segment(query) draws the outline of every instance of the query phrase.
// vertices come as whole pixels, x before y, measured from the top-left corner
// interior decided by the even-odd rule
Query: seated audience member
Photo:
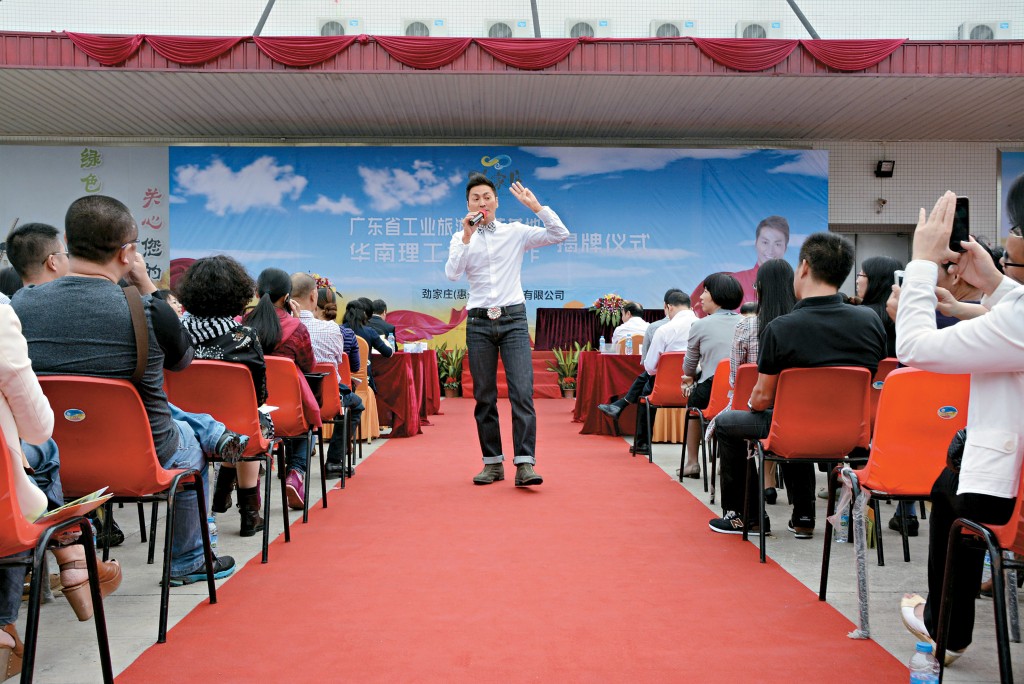
[[[343,351],[347,354],[349,361],[349,368],[352,373],[358,373],[361,368],[361,355],[356,335],[350,328],[336,323],[338,314],[337,309],[337,294],[331,287],[322,287],[318,289],[317,307],[315,313],[317,319],[335,323],[342,334],[344,342]],[[353,382],[357,382],[358,378],[353,378]]]
[[[937,632],[940,599],[951,527],[955,518],[964,517],[983,524],[1002,525],[1010,519],[1015,505],[1024,449],[1024,415],[1018,409],[1024,398],[1024,289],[1012,278],[999,273],[987,252],[974,240],[962,243],[968,250],[961,255],[948,250],[956,197],[951,191],[942,196],[927,217],[923,208],[913,238],[912,259],[906,270],[896,319],[898,359],[913,367],[939,373],[970,373],[970,406],[962,458],[947,459],[947,466],[938,477],[931,492],[932,508],[929,520],[928,599],[909,593],[901,601],[901,615],[905,625],[918,640],[930,641]],[[956,660],[971,643],[975,613],[974,602],[980,585],[984,551],[965,543],[956,557],[950,597],[950,627],[947,640],[946,664]],[[982,303],[989,313],[944,329],[936,328],[936,279],[942,263],[953,261],[952,271],[985,293]],[[1024,220],[1024,180],[1018,179],[1008,192],[1008,214],[1012,223],[1019,226]],[[1018,229],[1007,239],[1007,251],[1019,249],[1024,241]]]
[[[36,285],[51,281],[66,275],[69,269],[69,258],[67,248],[60,239],[58,230],[52,226],[40,223],[25,223],[13,229],[7,237],[6,246],[8,259],[22,281],[26,285]]]
[[[794,272],[789,263],[782,259],[771,259],[760,266],[754,286],[758,294],[757,315],[742,318],[735,327],[730,356],[730,387],[735,387],[737,370],[743,364],[758,363],[760,333],[773,319],[791,312],[795,304],[796,299],[793,288]],[[776,470],[776,463],[767,463],[764,475],[765,497],[767,503],[774,504],[777,499],[775,474]],[[732,409],[732,395],[723,413]]]
[[[257,278],[256,289],[259,300],[255,308],[243,318],[242,323],[252,328],[258,335],[264,354],[292,359],[301,373],[312,373],[315,362],[309,331],[293,313],[297,311],[297,307],[291,300],[291,278],[285,271],[275,268],[266,268]],[[293,440],[295,448],[288,448],[286,487],[289,506],[297,511],[303,509],[306,466],[311,446],[305,437]],[[320,425],[319,406],[303,377],[299,381],[303,389],[303,409],[308,421],[312,424]]]
[[[178,292],[189,313],[181,319],[198,359],[244,364],[250,372],[258,404],[263,405],[267,400],[266,369],[262,347],[255,331],[238,323],[234,317],[239,316],[255,292],[255,283],[240,263],[228,256],[203,257],[191,263],[178,282]],[[213,511],[224,514],[231,506],[231,495],[237,481],[238,503],[241,519],[240,536],[250,537],[263,529],[264,521],[260,514],[260,462],[253,461],[234,464],[222,463],[215,484],[211,505]],[[274,434],[271,414],[259,414],[264,437]]]
[[[894,271],[903,270],[904,264],[892,257],[882,256],[867,258],[861,265],[861,269],[856,278],[856,295],[861,299],[860,304],[874,311],[882,322],[886,333],[886,357],[895,357],[896,340],[895,329],[895,323],[886,310],[886,302],[895,283]]]
[[[152,296],[157,299],[160,299],[167,303],[170,307],[180,318],[184,313],[184,308],[177,297],[168,289],[160,289],[153,292]]]
[[[344,314],[343,325],[348,328],[358,336],[363,338],[368,343],[371,353],[375,350],[383,356],[388,357],[393,356],[394,350],[372,329],[367,327],[368,311],[359,299],[349,301]],[[376,392],[376,385],[373,378],[371,358],[364,359],[367,375],[367,381],[371,389]]]
[[[937,281],[936,294],[938,301],[936,315],[938,329],[948,327],[960,321],[983,315],[989,310],[980,303],[984,292],[969,283],[954,271],[952,261],[940,265]],[[995,266],[1000,273],[1004,272],[1018,282],[1024,282],[1024,265],[1018,265],[1005,249],[999,248],[998,252],[982,240],[974,239],[991,257]],[[899,287],[895,285],[887,303],[888,314],[895,320],[898,303]],[[1017,257],[1024,260],[1024,245],[1008,239],[1007,246],[1012,245]],[[1011,238],[1015,234],[1011,230]]]
[[[11,265],[0,270],[0,294],[3,294],[8,300],[24,285],[17,272]]]
[[[614,329],[611,340],[612,345],[616,345],[619,342],[635,335],[644,335],[649,325],[643,318],[643,310],[642,306],[634,302],[625,302],[621,309],[621,315],[622,323]]]
[[[371,302],[371,314],[368,319],[367,323],[368,327],[373,328],[379,334],[386,338],[390,334],[395,334],[396,330],[395,326],[386,322],[387,310],[386,302],[381,299],[376,299]]]
[[[77,199],[69,208],[65,220],[65,234],[70,255],[70,271],[65,277],[21,291],[12,305],[22,321],[33,366],[38,374],[75,374],[130,380],[137,362],[134,330],[125,293],[116,283],[129,274],[135,263],[138,228],[127,207],[113,198],[93,194]],[[244,449],[244,441],[207,415],[211,428],[200,443],[189,421],[174,419],[163,390],[163,354],[149,320],[152,306],[148,300],[145,304],[149,332],[148,363],[142,380],[135,384],[147,413],[157,455],[163,467],[199,469],[202,483],[206,487],[206,452],[234,458]],[[195,492],[184,492],[175,497],[175,531],[171,562],[171,585],[178,586],[207,578],[200,531],[201,520],[195,507]],[[234,573],[234,560],[228,555],[215,558],[213,572],[218,579]]]
[[[730,357],[735,329],[740,317],[734,310],[739,307],[743,294],[742,287],[734,277],[726,273],[714,273],[704,278],[701,304],[706,316],[693,322],[690,326],[681,383],[684,394],[688,396],[688,406],[697,409],[707,409],[710,400],[715,371],[719,362]],[[681,476],[695,478],[699,477],[698,450],[701,437],[699,419],[689,418],[690,422],[686,450],[686,459]]]
[[[747,466],[747,441],[768,436],[779,375],[785,369],[838,366],[862,366],[874,372],[885,353],[885,334],[879,317],[867,309],[845,305],[838,291],[852,268],[854,260],[852,244],[835,233],[814,233],[802,245],[794,280],[794,290],[798,301],[792,312],[777,317],[760,332],[759,375],[749,403],[750,412],[734,410],[720,414],[716,420],[721,476],[721,495],[725,516],[710,520],[711,531],[729,534],[742,534],[745,524],[748,531],[759,531],[759,522],[745,522],[740,516],[744,498],[743,484]],[[786,463],[784,470],[785,483],[793,500],[793,511],[788,527],[798,539],[812,538],[815,524],[815,470],[811,463]],[[748,494],[751,502],[757,501],[758,477],[750,477]],[[763,522],[768,532],[768,517]]]
[[[59,457],[56,445],[51,437],[54,421],[53,413],[33,371],[18,318],[10,306],[0,304],[0,425],[9,450],[14,488],[1,494],[14,497],[26,521],[36,521],[45,511],[64,505],[59,476]],[[21,672],[23,649],[16,629],[27,566],[13,566],[0,569],[0,673],[5,680]],[[51,548],[59,565],[63,592],[79,620],[88,620],[92,615],[92,603],[84,548],[80,543]],[[101,595],[106,596],[118,588],[122,580],[121,569],[116,560],[105,562],[97,559]]]
[[[330,363],[337,369],[344,357],[344,339],[338,324],[317,319],[314,315],[318,297],[316,282],[311,276],[305,273],[294,273],[292,277],[292,298],[299,309],[298,318],[308,329],[315,358],[319,363]],[[331,436],[325,465],[327,478],[335,478],[340,477],[344,468],[347,446],[340,429],[335,429]],[[347,411],[351,411],[353,420],[358,422],[364,409],[362,399],[339,379],[339,388],[341,395],[341,404]]]
[[[752,317],[757,315],[758,307],[758,302],[746,302],[740,306],[739,311],[740,314],[747,317]],[[756,282],[755,284],[755,290],[756,288]]]

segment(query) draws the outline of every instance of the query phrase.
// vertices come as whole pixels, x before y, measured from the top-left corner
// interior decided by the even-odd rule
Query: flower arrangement
[[[319,275],[319,274],[314,272],[310,272],[309,275],[315,279],[317,289],[324,288],[329,288],[333,290],[335,288],[328,277]]]
[[[459,379],[455,377],[448,377],[443,380],[442,385],[443,389],[458,389],[461,383]]]
[[[601,325],[608,325],[617,326],[621,321],[621,308],[625,302],[623,298],[613,293],[609,293],[597,299],[589,309],[591,311],[596,312]]]
[[[558,384],[562,390],[574,390],[576,386],[576,377],[580,352],[590,350],[591,346],[589,342],[582,347],[578,342],[573,342],[573,348],[564,350],[557,348],[551,349],[556,360],[548,362],[547,370],[558,374]]]
[[[467,349],[456,345],[449,350],[446,343],[442,343],[436,350],[440,383],[443,389],[456,390],[460,389],[463,366],[463,361],[466,355]]]

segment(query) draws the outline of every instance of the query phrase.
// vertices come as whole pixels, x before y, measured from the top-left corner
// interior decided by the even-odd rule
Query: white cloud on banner
[[[579,261],[575,263],[556,262],[541,264],[524,264],[522,277],[524,289],[535,289],[545,283],[567,283],[567,274],[573,288],[578,289],[582,285],[593,283],[630,282],[641,276],[654,275],[654,269],[628,264],[620,268],[609,268],[596,264]]]
[[[171,259],[187,258],[196,259],[212,256],[221,255],[230,256],[240,261],[289,260],[307,259],[314,258],[321,255],[299,252],[277,251],[206,249],[172,249]]]
[[[236,172],[224,164],[220,158],[214,158],[204,169],[192,164],[175,168],[174,179],[177,184],[176,193],[187,196],[206,196],[206,210],[220,216],[227,214],[241,214],[252,209],[280,209],[284,198],[298,199],[308,182],[306,178],[295,174],[293,166],[279,165],[272,156],[263,156]]]
[[[782,173],[824,178],[828,179],[828,156],[825,151],[815,150],[813,151],[793,152],[793,159],[767,171],[769,173]]]
[[[363,181],[363,190],[371,199],[371,205],[376,211],[392,211],[404,205],[428,205],[445,198],[450,194],[453,180],[438,177],[433,163],[429,161],[417,160],[413,162],[412,172],[404,169],[377,169],[361,166],[357,170]]]
[[[300,205],[299,210],[306,212],[314,212],[329,213],[333,215],[342,215],[346,214],[361,215],[363,212],[358,207],[353,199],[343,194],[337,201],[332,200],[324,195],[320,194],[314,204]]]
[[[657,171],[680,159],[738,159],[754,151],[739,149],[671,149],[649,148],[594,148],[530,147],[522,150],[539,157],[553,159],[558,163],[554,166],[538,167],[535,172],[536,177],[542,180],[554,180],[595,175],[604,175],[615,172],[635,170],[644,171]]]
[[[646,247],[641,251],[603,248],[577,252],[577,254],[627,258],[641,258],[645,260],[676,260],[697,257],[699,253],[679,248],[656,248]]]

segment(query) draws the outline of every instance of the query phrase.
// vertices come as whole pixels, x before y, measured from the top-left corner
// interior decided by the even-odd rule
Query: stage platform
[[[557,373],[547,370],[548,362],[554,361],[554,354],[550,351],[532,351],[532,362],[534,374],[534,398],[558,398],[562,396],[557,380]],[[473,381],[469,369],[469,361],[468,356],[463,360],[462,397],[473,397]],[[504,398],[508,396],[505,370],[499,358],[497,379],[498,383],[498,398]]]

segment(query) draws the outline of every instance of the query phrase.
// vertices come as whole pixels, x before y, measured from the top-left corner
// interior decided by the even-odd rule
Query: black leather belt
[[[468,309],[468,318],[482,318],[496,320],[504,315],[509,315],[517,313],[525,312],[525,304],[518,304],[501,307],[477,308]]]

